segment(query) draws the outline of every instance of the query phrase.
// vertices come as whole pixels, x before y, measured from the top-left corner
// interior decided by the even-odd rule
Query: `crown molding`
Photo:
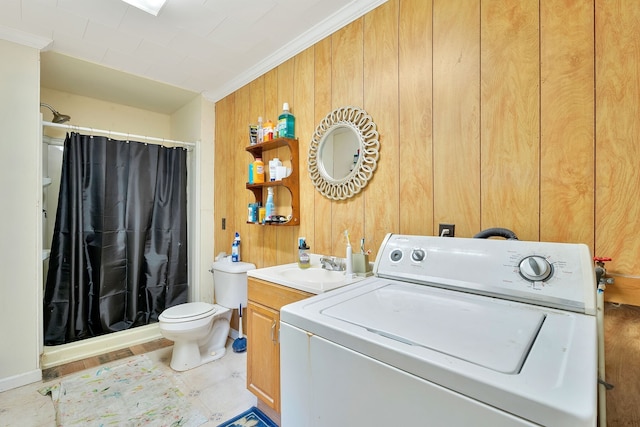
[[[231,93],[264,74],[294,56],[374,9],[388,0],[354,0],[324,20],[284,46],[266,58],[217,89],[203,92],[202,96],[212,102],[216,102]]]
[[[49,47],[53,43],[52,39],[36,35],[2,25],[0,25],[0,38],[11,42],[30,47],[35,48],[39,50],[43,50]]]

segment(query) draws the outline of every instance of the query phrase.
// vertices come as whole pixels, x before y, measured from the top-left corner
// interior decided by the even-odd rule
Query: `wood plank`
[[[260,226],[253,225],[248,227],[246,238],[243,236],[243,257],[245,261],[253,263],[259,268],[265,266],[264,261],[264,242],[263,240],[264,234]],[[249,115],[252,123],[258,121],[258,117],[262,117],[265,121],[265,78],[261,76],[250,83]],[[253,156],[245,151],[245,157],[247,162],[252,161]],[[252,192],[245,190],[246,193],[251,195],[251,203],[260,201],[253,198]]]
[[[607,275],[614,279],[614,284],[607,286],[605,293],[605,300],[607,301],[640,306],[640,278],[621,275],[613,273],[608,270]]]
[[[248,166],[254,158],[244,150],[249,143],[249,124],[253,122],[248,107],[251,97],[250,85],[246,85],[236,92],[236,100],[234,116],[232,121],[235,131],[233,143],[235,159],[232,170],[231,185],[225,189],[233,201],[233,216],[227,219],[227,228],[229,232],[222,243],[226,248],[226,253],[231,253],[231,248],[235,233],[240,233],[241,241],[241,260],[251,262],[247,257],[247,248],[252,245],[248,238],[251,225],[247,223],[247,204],[254,201],[254,196],[244,188],[247,182]]]
[[[399,164],[403,166],[399,168],[400,196],[399,205],[408,207],[399,209],[399,232],[404,234],[433,235],[433,186],[432,127],[433,123],[432,110],[433,95],[432,90],[433,79],[432,72],[432,0],[408,0],[400,2],[399,17],[399,86],[398,90],[399,106]]]
[[[277,99],[278,117],[282,112],[283,103],[288,103],[292,112],[295,116],[297,106],[294,101],[295,63],[295,59],[291,58],[278,66]],[[298,231],[297,227],[276,227],[277,245],[276,259],[278,264],[284,264],[296,261],[297,251],[297,237]],[[276,213],[283,214],[289,214],[291,211],[291,193],[285,187],[276,187],[275,191]],[[290,166],[290,159],[292,154],[288,147],[282,147],[277,150],[278,157]],[[299,150],[297,154],[299,159]]]
[[[538,1],[483,0],[481,7],[481,163],[481,228],[504,227],[512,230],[523,240],[538,240],[539,234],[539,45]]]
[[[363,106],[363,63],[364,59],[363,40],[363,19],[360,18],[337,32],[332,38],[332,109],[347,106]],[[346,242],[343,231],[348,230],[351,236],[352,243],[364,234],[364,197],[360,194],[344,201],[332,201],[331,216],[331,250],[330,254],[342,257],[346,256]]]
[[[605,364],[606,381],[615,387],[606,392],[607,406],[606,425],[611,427],[624,426],[640,426],[640,372],[637,362],[640,349],[638,337],[640,336],[640,307],[606,303],[604,314]]]
[[[300,192],[301,220],[296,237],[304,237],[313,238],[314,220],[314,198],[315,188],[308,174],[307,160],[309,147],[315,128],[314,105],[309,100],[314,100],[314,76],[315,50],[312,46],[295,57],[294,84],[294,99],[296,123],[296,133],[299,140],[299,158],[300,172],[299,176]]]
[[[314,130],[324,117],[332,111],[331,99],[332,89],[332,51],[333,37],[329,37],[315,44],[314,51],[314,67],[315,71],[314,82]],[[331,217],[332,205],[331,201],[316,191],[314,186],[314,202],[313,206],[314,224],[313,236],[306,236],[311,247],[311,252],[327,255],[332,255]],[[305,205],[301,205],[301,209],[305,209]]]
[[[231,165],[235,165],[235,148],[233,141],[235,130],[235,126],[224,126],[219,123],[233,123],[233,116],[235,109],[235,93],[224,98],[216,104],[216,120],[218,124],[215,128],[215,135],[216,139],[214,161],[214,254],[224,251],[228,253],[230,249],[226,244],[229,238],[232,228],[227,227],[225,231],[221,229],[222,220],[233,220],[233,195],[227,190],[233,186]]]
[[[399,52],[398,41],[399,0],[390,0],[365,16],[364,21],[364,108],[370,114],[377,126],[380,140],[380,156],[376,170],[365,191],[356,198],[365,202],[361,207],[364,219],[364,236],[370,247],[374,256],[387,233],[399,231],[400,189],[399,170],[403,167],[399,162],[400,157],[398,88],[399,84],[398,65]],[[358,228],[353,225],[353,238],[359,237],[355,232]]]
[[[640,59],[640,9],[637,2],[628,0],[596,0],[596,165],[596,217],[595,222],[596,238],[595,251],[598,256],[607,256],[613,259],[607,266],[609,272],[623,275],[640,276],[640,226],[640,202],[637,196],[637,190],[640,186],[640,170],[638,166],[640,157]]]
[[[264,74],[265,82],[265,93],[264,97],[265,101],[265,121],[270,120],[275,123],[280,112],[281,106],[278,106],[278,67]],[[266,266],[274,265],[278,264],[278,255],[277,250],[278,246],[277,235],[277,227],[267,226],[260,227],[263,237],[263,246],[271,249],[264,252],[263,261]],[[266,152],[264,157],[265,165],[268,165],[268,160],[275,156],[270,152]],[[266,202],[267,192],[263,192],[263,207]]]
[[[468,1],[465,8],[460,8],[458,4],[443,0],[435,0],[433,15],[433,118],[433,163],[434,211],[432,229],[437,235],[439,223],[456,224],[455,236],[470,237],[480,231],[480,111],[480,0]]]
[[[594,45],[593,1],[589,0],[543,0],[541,4],[541,61],[541,143],[540,240],[548,241],[584,243],[594,250],[594,161]],[[566,223],[570,218],[571,226]]]

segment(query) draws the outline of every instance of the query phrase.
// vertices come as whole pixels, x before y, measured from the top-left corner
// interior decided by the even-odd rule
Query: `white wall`
[[[39,345],[41,326],[40,314],[42,282],[41,271],[41,243],[39,239],[41,226],[41,146],[39,132],[39,81],[40,77],[39,50],[0,39],[0,146],[0,180],[2,184],[0,216],[0,338],[2,345],[0,353],[0,391],[41,379],[39,366]]]
[[[188,254],[192,268],[189,272],[191,283],[198,283],[198,287],[191,287],[190,300],[213,302],[213,278],[209,270],[214,257],[213,250],[213,182],[214,148],[215,104],[202,97],[198,97],[171,116],[171,139],[197,142],[198,161],[190,172],[190,179],[198,179],[191,187],[196,193],[189,220],[190,230],[190,236],[194,236],[198,240],[188,245],[194,250]]]

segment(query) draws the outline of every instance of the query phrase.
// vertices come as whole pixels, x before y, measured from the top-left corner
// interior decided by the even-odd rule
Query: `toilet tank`
[[[233,309],[237,309],[241,303],[244,308],[247,304],[247,271],[256,268],[255,264],[243,262],[230,262],[224,258],[224,260],[213,262],[212,267],[214,286],[214,294],[215,302],[222,306]]]

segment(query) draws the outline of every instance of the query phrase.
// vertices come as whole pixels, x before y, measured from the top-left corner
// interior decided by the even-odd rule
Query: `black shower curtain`
[[[118,141],[109,138],[71,133],[65,139],[59,199],[44,299],[44,340],[46,345],[57,345],[156,322],[160,313],[166,308],[187,301],[187,189],[186,150],[136,142]]]

